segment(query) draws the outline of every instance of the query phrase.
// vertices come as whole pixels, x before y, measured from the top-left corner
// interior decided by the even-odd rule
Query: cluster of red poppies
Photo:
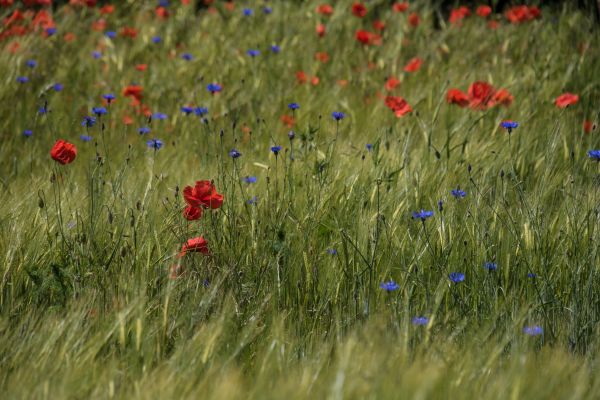
[[[469,86],[468,93],[465,93],[458,89],[454,88],[449,89],[447,93],[446,99],[449,104],[454,104],[460,107],[468,107],[480,110],[485,110],[494,106],[499,105],[509,106],[513,103],[514,98],[507,89],[496,89],[489,83],[481,81],[476,81]]]

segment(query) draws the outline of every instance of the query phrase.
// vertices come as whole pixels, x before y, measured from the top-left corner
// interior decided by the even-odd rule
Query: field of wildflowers
[[[600,135],[600,31],[591,18],[568,2],[561,5],[459,6],[447,12],[424,1],[308,1],[232,2],[177,0],[119,1],[71,0],[60,6],[49,0],[0,0],[0,188],[0,397],[8,399],[165,398],[208,399],[289,398],[594,399],[600,398]]]

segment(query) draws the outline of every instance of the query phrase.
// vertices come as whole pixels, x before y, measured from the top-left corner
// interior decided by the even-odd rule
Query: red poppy
[[[319,37],[323,37],[326,33],[326,26],[323,24],[319,23],[316,27],[316,32]]]
[[[379,20],[374,20],[372,24],[373,28],[378,31],[383,31],[385,28],[385,23]]]
[[[292,117],[294,116],[286,115],[282,115],[281,118],[282,123],[290,129],[293,128],[293,127],[295,123],[295,119]]]
[[[488,24],[487,24],[490,29],[497,29],[499,26],[500,25],[498,21],[494,20],[492,20],[488,21]]]
[[[519,6],[514,6],[509,9],[505,12],[505,16],[511,23],[516,24],[532,20],[541,17],[541,12],[539,8],[535,6],[529,7],[525,5],[521,5]]]
[[[463,19],[470,15],[471,12],[468,7],[464,6],[462,6],[451,10],[451,13],[449,18],[449,22],[452,24],[456,24],[460,23]]]
[[[141,72],[145,71],[147,68],[147,64],[137,64],[135,67],[135,69]]]
[[[307,82],[307,77],[304,71],[297,71],[296,74],[296,79],[299,84],[303,84]]]
[[[498,105],[510,106],[514,100],[514,98],[510,93],[508,90],[502,88],[502,89],[497,90],[494,94],[490,103],[490,106],[494,105]]]
[[[405,99],[401,97],[392,96],[388,96],[384,99],[386,106],[392,110],[398,118],[399,118],[412,111],[412,107],[407,103]]]
[[[579,99],[579,96],[575,94],[569,93],[565,93],[558,96],[555,100],[555,105],[560,108],[565,108],[571,105],[573,105],[577,103]]]
[[[399,13],[401,13],[407,11],[409,7],[409,3],[405,1],[403,2],[398,2],[393,4],[392,7],[393,11]]]
[[[385,84],[385,88],[387,91],[391,91],[398,86],[401,82],[401,81],[393,77],[389,77],[386,82]]]
[[[331,5],[327,4],[322,4],[324,5],[319,5],[316,10],[317,13],[324,15],[329,16],[333,14],[333,8]]]
[[[329,57],[328,53],[324,52],[319,52],[315,53],[315,58],[316,60],[321,62],[326,63],[329,61]]]
[[[200,218],[202,214],[202,209],[199,207],[195,207],[191,205],[188,205],[183,212],[183,216],[189,221],[196,220]]]
[[[363,18],[367,13],[367,9],[366,6],[361,3],[357,3],[357,2],[352,5],[352,14],[356,16],[357,17]]]
[[[409,15],[408,20],[409,24],[413,27],[417,27],[418,26],[420,22],[420,18],[417,13],[414,13],[414,12]]]
[[[381,36],[367,31],[362,30],[358,30],[355,34],[356,39],[360,42],[365,45],[380,45],[381,43]]]
[[[14,0],[0,0],[0,6],[4,7],[8,7],[12,5]]]
[[[206,240],[201,236],[195,238],[189,239],[186,243],[182,245],[182,248],[179,254],[180,257],[185,255],[189,252],[199,252],[203,254],[208,255],[209,253],[208,244]]]
[[[481,17],[484,18],[488,17],[491,14],[492,10],[490,6],[484,5],[480,5],[476,10],[476,14]]]
[[[101,32],[105,30],[106,28],[106,20],[104,19],[100,19],[97,21],[92,22],[91,28],[92,30]]]
[[[128,125],[129,125],[133,124],[134,120],[128,115],[124,115],[122,118],[122,120],[123,124]]]
[[[184,198],[187,204],[194,207],[201,207],[215,209],[220,208],[223,202],[223,195],[217,193],[215,186],[210,180],[203,180],[201,181],[197,181],[194,187],[186,186],[183,191]]]
[[[317,76],[313,76],[311,79],[311,83],[313,86],[317,86],[320,82],[320,80]]]
[[[100,7],[100,13],[103,14],[111,14],[113,13],[115,9],[114,5],[112,5],[106,4],[108,5],[104,5],[101,9]]]
[[[169,16],[169,12],[167,8],[163,7],[158,7],[155,9],[155,13],[157,17],[163,19],[167,19]]]
[[[452,88],[448,90],[447,94],[446,99],[449,104],[455,104],[459,106],[460,107],[464,107],[468,106],[469,102],[469,100],[468,95],[458,89]]]
[[[583,131],[587,134],[591,133],[596,127],[595,124],[591,123],[593,122],[589,120],[584,120],[583,125]]]
[[[404,68],[405,73],[406,72],[415,72],[419,70],[421,66],[423,61],[419,57],[415,57],[410,60],[409,61]]]
[[[129,37],[133,39],[135,39],[136,38],[138,33],[136,29],[135,28],[127,27],[123,27],[120,32],[121,36]]]
[[[484,109],[488,108],[493,97],[495,93],[493,86],[486,82],[480,81],[476,81],[469,86],[468,92],[470,103],[470,107],[478,109]]]
[[[64,35],[64,40],[67,42],[71,42],[75,40],[76,39],[76,35],[74,33],[70,32],[69,32]]]
[[[127,97],[131,97],[139,101],[143,98],[143,87],[139,85],[130,85],[126,87],[125,87],[123,91],[123,96]]]
[[[77,153],[76,147],[72,144],[63,140],[57,140],[50,152],[51,157],[60,164],[64,165],[73,162],[76,157]]]
[[[235,3],[233,1],[229,1],[225,3],[225,8],[230,11],[233,11],[235,8]]]

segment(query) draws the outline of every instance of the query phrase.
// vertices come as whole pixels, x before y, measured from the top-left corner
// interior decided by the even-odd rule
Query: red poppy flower
[[[452,88],[448,90],[447,94],[446,99],[449,104],[455,104],[459,106],[460,107],[464,107],[468,106],[469,102],[469,100],[468,95],[458,89]]]
[[[145,71],[147,68],[147,64],[137,64],[135,67],[135,69],[141,72]]]
[[[405,1],[403,2],[398,2],[393,4],[392,7],[393,11],[398,13],[402,13],[408,10],[409,6],[409,3]]]
[[[323,24],[319,23],[316,27],[316,32],[319,37],[323,37],[326,33],[326,26]]]
[[[104,19],[100,19],[97,21],[92,22],[91,28],[92,30],[101,32],[105,30],[106,28],[106,20]]]
[[[186,243],[182,245],[182,248],[179,254],[180,256],[184,256],[189,252],[199,252],[203,254],[208,255],[209,253],[208,244],[206,240],[201,236],[195,238],[189,239]]]
[[[405,99],[401,97],[391,96],[387,96],[385,99],[386,106],[392,110],[398,118],[399,118],[412,111],[412,107],[407,103]]]
[[[324,15],[329,16],[333,14],[333,8],[331,5],[327,4],[322,4],[324,5],[319,5],[316,10],[317,13]]]
[[[476,10],[476,14],[481,17],[484,18],[488,17],[491,14],[492,10],[490,6],[484,5],[480,5]]]
[[[307,77],[304,71],[297,71],[296,74],[296,79],[299,84],[303,84],[307,82]]]
[[[104,5],[101,9],[100,7],[100,13],[102,14],[106,14],[106,15],[114,13],[115,7],[116,6],[107,4],[108,5]]]
[[[510,93],[508,90],[502,88],[502,89],[497,90],[494,94],[490,103],[490,106],[500,104],[498,105],[510,106],[514,100],[514,98]]]
[[[367,31],[362,30],[358,30],[355,34],[356,39],[360,42],[365,45],[380,45],[381,43],[381,36]]]
[[[468,7],[464,6],[462,6],[451,10],[451,13],[449,18],[449,22],[452,24],[456,24],[460,23],[463,19],[470,15],[471,12]]]
[[[535,19],[541,17],[541,12],[539,8],[535,6],[529,7],[525,5],[518,6],[514,6],[509,9],[505,12],[505,16],[511,23],[516,24]]]
[[[280,119],[281,119],[282,123],[290,129],[293,128],[293,127],[295,123],[295,118],[294,120],[293,116],[287,115],[282,115]]]
[[[183,215],[188,221],[197,220],[201,217],[202,213],[202,209],[199,207],[195,207],[191,205],[188,205],[183,212]]]
[[[194,207],[201,207],[215,209],[220,208],[223,202],[223,195],[217,193],[215,186],[210,180],[203,180],[201,181],[197,181],[194,187],[186,186],[183,191],[183,196],[187,204]]]
[[[417,27],[418,26],[420,22],[420,18],[417,13],[414,13],[414,12],[409,15],[408,20],[409,24],[413,27]]]
[[[311,79],[311,83],[313,86],[317,86],[320,82],[320,80],[317,76],[313,76]]]
[[[120,32],[121,36],[130,37],[131,39],[135,39],[136,38],[138,33],[136,29],[135,28],[127,27],[123,27]]]
[[[423,61],[419,57],[415,57],[410,60],[409,61],[404,68],[405,73],[406,72],[414,72],[419,70],[421,66]]]
[[[169,16],[169,12],[167,8],[163,7],[158,7],[155,9],[155,13],[157,17],[163,19],[167,19]]]
[[[495,92],[494,88],[489,83],[481,81],[476,81],[469,86],[468,92],[470,103],[471,108],[481,109],[485,109],[489,107],[493,96],[494,96]]]
[[[124,115],[122,118],[122,120],[123,124],[128,125],[129,125],[133,124],[134,120],[128,115]]]
[[[233,1],[229,1],[225,3],[225,8],[229,11],[233,11],[235,8],[235,3]]]
[[[0,6],[4,7],[8,7],[12,5],[14,0],[0,0]]]
[[[367,8],[361,3],[354,3],[352,6],[352,14],[356,16],[357,17],[363,18],[367,13]]]
[[[385,23],[379,20],[374,20],[372,24],[373,28],[378,31],[383,31],[385,28]]]
[[[64,40],[67,42],[71,42],[75,40],[76,39],[76,35],[74,33],[70,32],[69,32],[64,35]]]
[[[324,52],[318,52],[316,53],[315,54],[315,60],[325,63],[326,63],[329,61],[329,57],[328,53]]]
[[[488,24],[487,24],[490,29],[497,29],[499,26],[500,25],[498,21],[494,20],[492,20],[488,21]]]
[[[57,140],[50,152],[51,157],[60,164],[64,165],[73,162],[76,157],[77,153],[76,147],[72,144],[63,140]]]
[[[131,97],[139,101],[143,98],[143,87],[139,85],[130,85],[126,87],[125,87],[123,91],[123,96],[127,97]]]
[[[393,77],[389,77],[386,82],[385,84],[385,88],[387,91],[391,91],[398,86],[401,82],[401,81]]]
[[[569,93],[564,93],[556,98],[555,101],[555,105],[560,108],[565,108],[571,105],[573,105],[577,103],[579,99],[579,96],[575,94]]]
[[[595,128],[595,125],[589,120],[584,120],[583,125],[583,131],[587,134],[591,133]]]

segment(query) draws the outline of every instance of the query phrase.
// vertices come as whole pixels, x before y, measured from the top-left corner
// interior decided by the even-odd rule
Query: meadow
[[[0,257],[0,391],[4,399],[267,399],[320,398],[341,399],[590,399],[599,398],[600,242],[600,65],[599,26],[568,1],[559,7],[455,8],[449,14],[425,1],[397,2],[212,2],[197,9],[194,1],[116,1],[105,4],[82,0],[52,9],[37,0],[23,2],[2,0],[0,4]]]

